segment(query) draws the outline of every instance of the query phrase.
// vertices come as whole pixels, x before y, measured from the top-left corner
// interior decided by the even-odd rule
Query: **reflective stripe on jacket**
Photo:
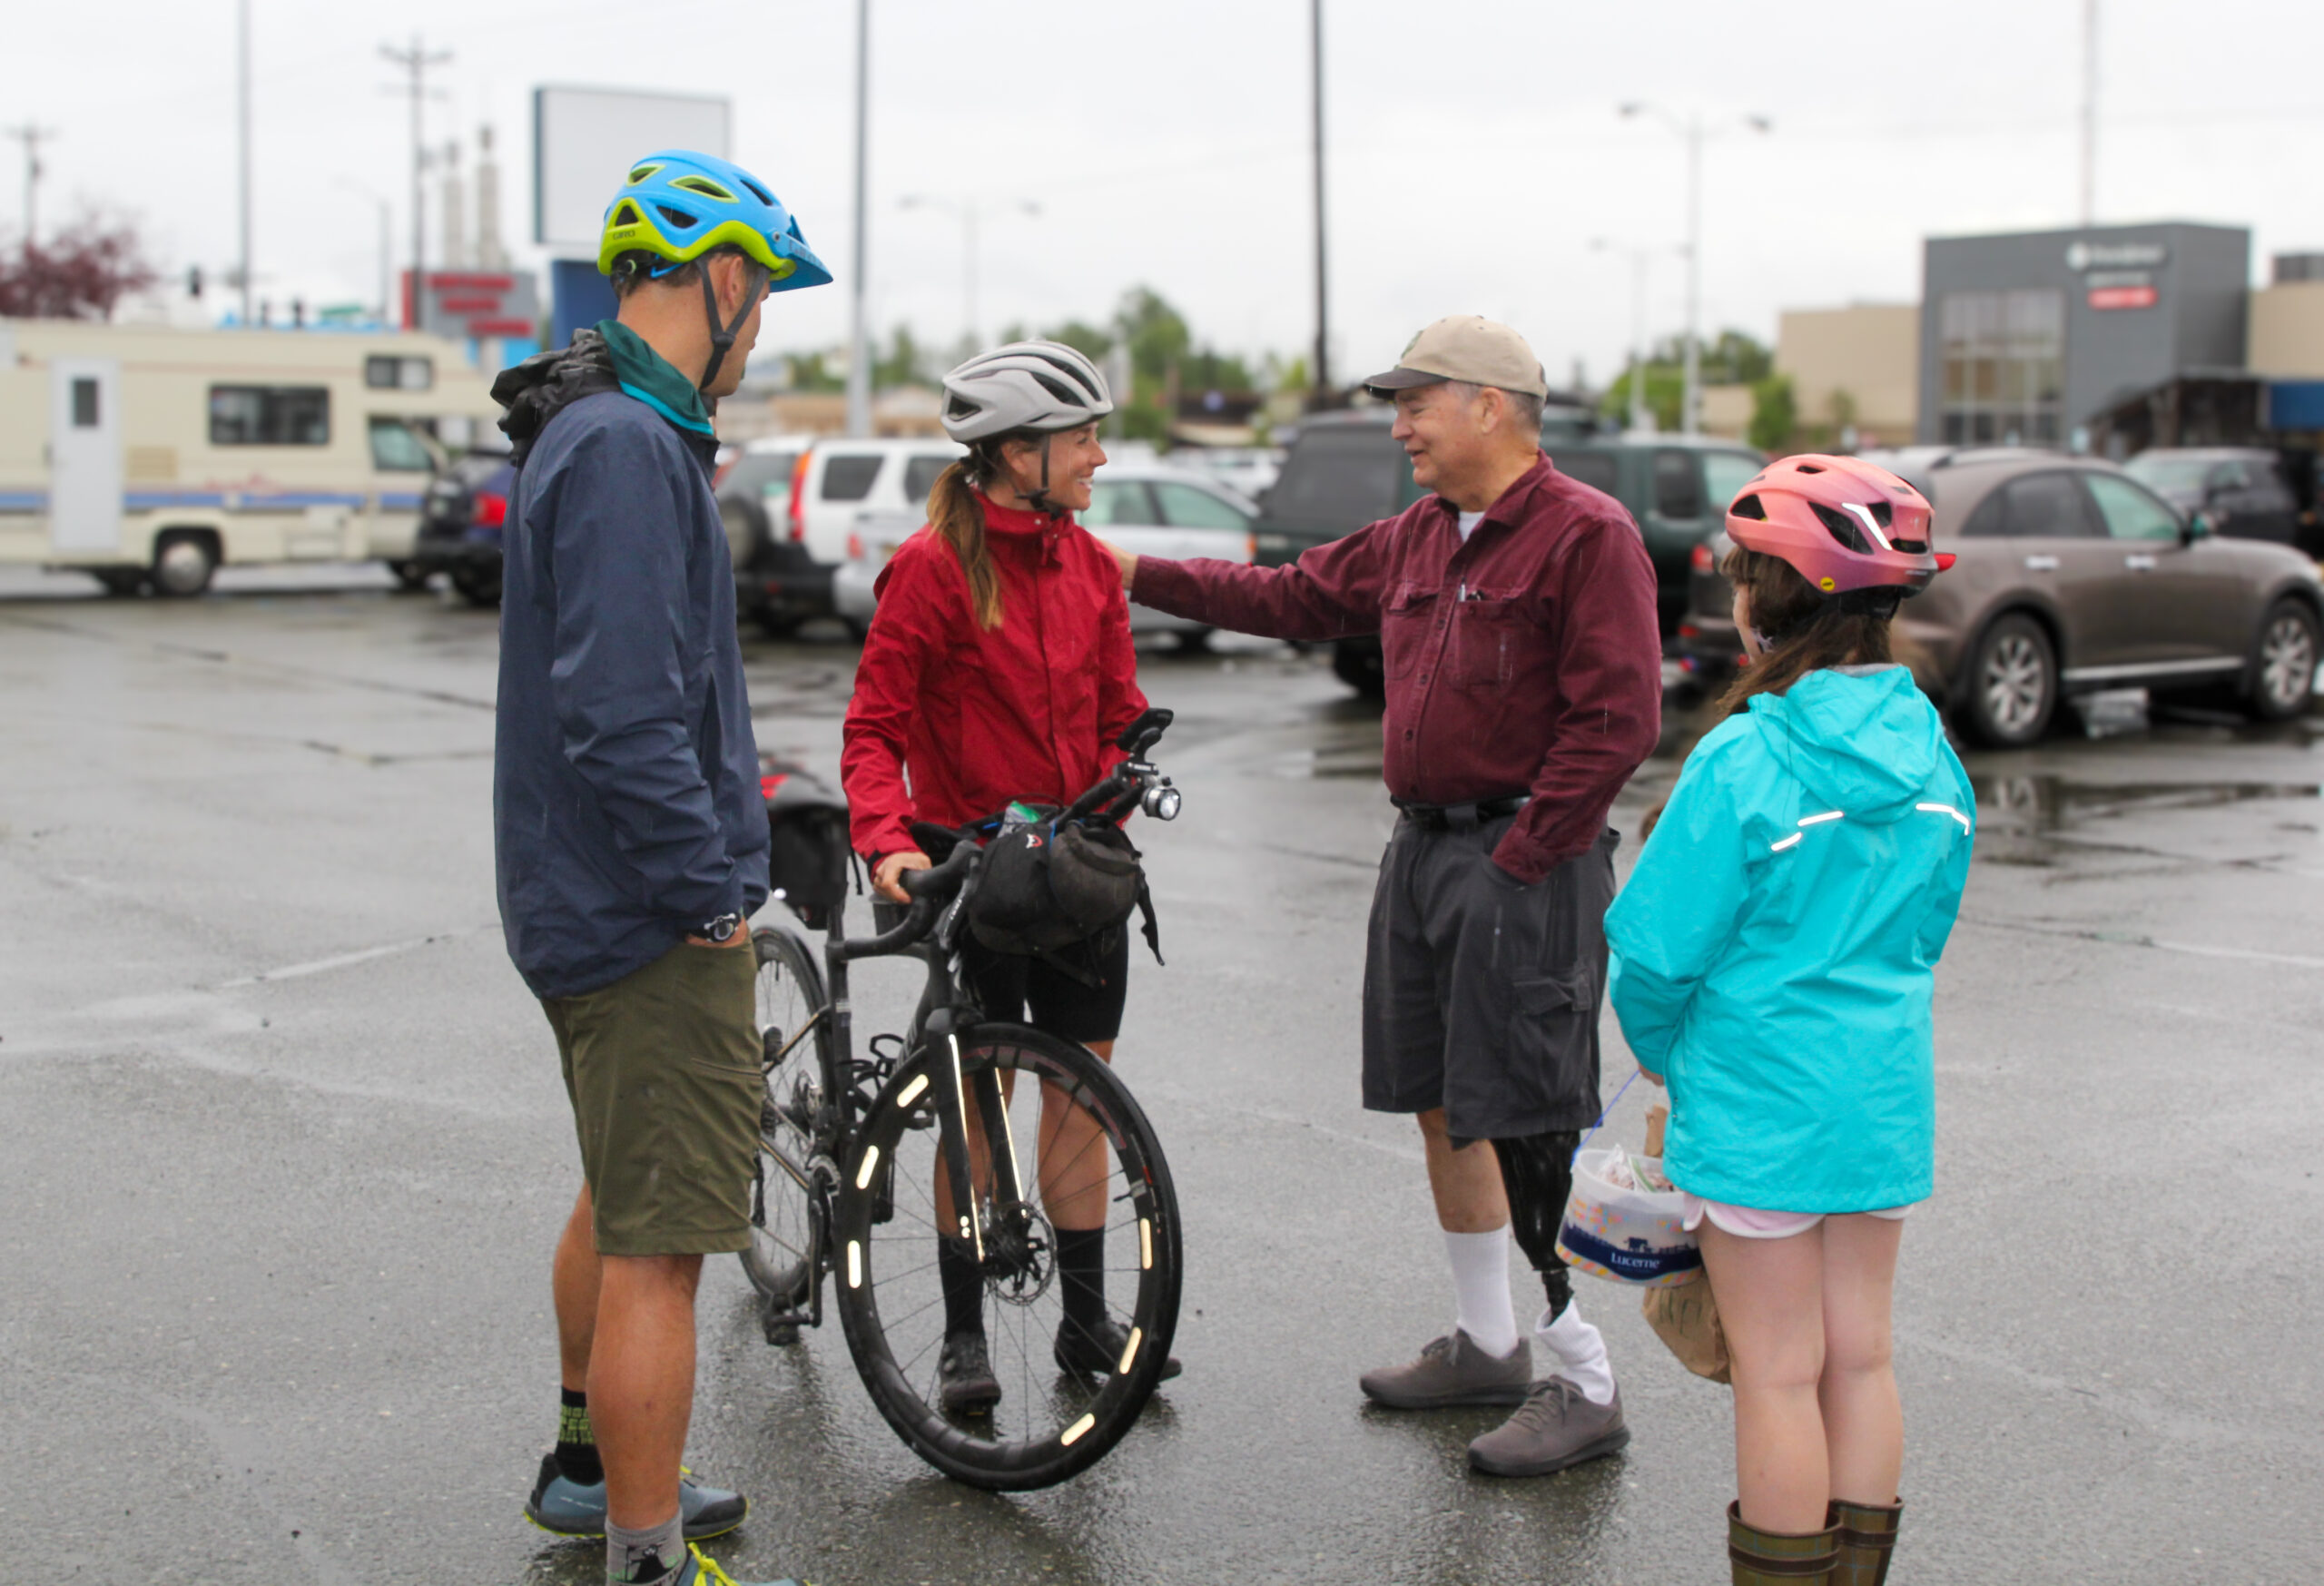
[[[1842,1213],[1909,1205],[1931,1194],[1934,1148],[1933,970],[1953,927],[1969,866],[1974,814],[1972,789],[1935,712],[1901,665],[1861,672],[1817,671],[1722,724],[1699,743],[1605,924],[1614,956],[1610,997],[1640,1065],[1666,1078],[1672,1102],[1664,1167],[1674,1183],[1704,1198],[1768,1210]]]

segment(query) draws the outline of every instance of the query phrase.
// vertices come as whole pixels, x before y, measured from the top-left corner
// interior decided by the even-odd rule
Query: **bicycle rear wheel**
[[[824,1052],[832,1037],[823,980],[805,943],[785,930],[762,928],[753,933],[758,964],[757,1012],[765,1076],[759,1146],[751,1205],[751,1243],[740,1256],[752,1284],[772,1306],[785,1311],[804,1308],[812,1290],[821,1229],[808,1175],[823,1108]]]
[[[857,1368],[884,1417],[907,1443],[936,1468],[968,1484],[996,1490],[1039,1489],[1070,1478],[1103,1456],[1131,1427],[1159,1380],[1176,1327],[1181,1279],[1179,1222],[1169,1173],[1150,1123],[1117,1075],[1086,1049],[1021,1026],[981,1025],[957,1044],[939,1039],[897,1071],[875,1104],[842,1167],[832,1247],[838,1308]],[[948,1128],[975,1159],[967,1177],[981,1220],[980,1262],[970,1269],[974,1297],[1001,1395],[985,1413],[947,1414],[939,1391],[948,1311],[938,1259],[940,1231],[957,1234],[959,1223],[940,1209],[938,1182],[948,1171]],[[1087,1328],[1065,1335],[1067,1276],[1059,1270],[1056,1214],[1079,1228],[1103,1228],[1102,1310],[1109,1370],[1086,1374],[1059,1362],[1059,1339],[1086,1347]]]

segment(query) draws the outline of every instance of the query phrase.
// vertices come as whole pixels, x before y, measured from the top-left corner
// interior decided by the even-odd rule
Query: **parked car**
[[[799,456],[786,507],[789,540],[803,550],[812,571],[801,576],[814,582],[801,588],[798,606],[810,615],[833,612],[832,581],[836,569],[849,559],[849,537],[863,517],[913,517],[924,523],[925,501],[937,477],[966,449],[941,438],[909,439],[819,439]]]
[[[422,498],[421,517],[408,564],[421,580],[438,571],[447,574],[455,589],[473,605],[496,606],[501,596],[503,530],[516,474],[506,451],[476,451],[457,459],[430,483]]]
[[[830,569],[816,565],[803,540],[794,538],[790,507],[800,463],[813,443],[812,437],[793,436],[757,438],[721,457],[714,486],[735,575],[738,615],[753,618],[770,634],[787,634],[804,621],[830,611]]]
[[[2313,522],[2313,502],[2302,503],[2297,479],[2281,454],[2263,448],[2155,448],[2136,455],[2124,465],[2128,472],[2186,515],[2202,512],[2219,536],[2292,544],[2300,541],[2304,517]]]
[[[1201,473],[1254,502],[1260,502],[1279,476],[1285,451],[1278,448],[1187,448],[1170,454],[1170,463]]]
[[[2103,461],[2011,448],[1911,455],[1866,454],[1910,479],[1935,506],[1937,544],[1958,557],[1953,567],[1902,608],[1898,623],[1924,688],[1945,704],[1965,735],[1990,747],[2023,747],[2043,737],[2062,699],[2112,687],[2145,687],[2155,701],[2235,708],[2264,721],[2289,718],[2309,708],[2324,628],[2324,583],[2304,556],[2280,546],[2217,537],[2204,513],[2183,514],[2120,467]],[[1717,568],[1729,544],[1721,533],[1699,552],[1680,645],[1686,658],[1714,672],[1731,668],[1741,657],[1731,618],[1732,588]]]
[[[1637,522],[1656,568],[1660,624],[1666,639],[1674,635],[1686,608],[1692,553],[1718,526],[1724,504],[1764,463],[1759,452],[1718,438],[1610,434],[1597,429],[1595,415],[1579,406],[1555,405],[1545,409],[1541,442],[1561,471],[1620,500]],[[1413,478],[1409,459],[1391,434],[1393,412],[1384,407],[1313,416],[1304,425],[1266,500],[1256,527],[1258,561],[1266,566],[1293,561],[1306,549],[1399,512],[1423,494]],[[1384,688],[1376,635],[1337,641],[1333,664],[1342,680],[1376,696]]]
[[[1244,564],[1254,560],[1253,507],[1248,501],[1197,473],[1163,464],[1109,462],[1092,481],[1092,506],[1076,520],[1104,540],[1135,554],[1177,559],[1200,557]],[[852,534],[850,557],[834,575],[834,609],[854,627],[868,626],[876,604],[874,586],[877,576],[903,541],[924,527],[925,512],[865,513]],[[1134,604],[1128,608],[1133,634],[1171,632],[1185,649],[1201,649],[1213,629]]]

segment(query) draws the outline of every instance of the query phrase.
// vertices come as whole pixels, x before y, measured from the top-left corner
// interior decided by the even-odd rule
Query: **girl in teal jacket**
[[[1927,504],[1903,480],[1856,459],[1799,456],[1770,466],[1739,495],[1728,516],[1737,625],[1753,660],[1723,702],[1726,718],[1696,746],[1605,924],[1613,952],[1610,999],[1640,1068],[1671,1090],[1664,1170],[1687,1201],[1733,1358],[1739,1498],[1730,1515],[1736,1581],[1812,1579],[1827,1557],[1848,1583],[1881,1579],[1900,1515],[1901,1418],[1889,1363],[1889,1301],[1905,1211],[1931,1194],[1934,1148],[1932,971],[1952,929],[1971,859],[1974,795],[1935,711],[1889,651],[1896,604],[1935,575]]]

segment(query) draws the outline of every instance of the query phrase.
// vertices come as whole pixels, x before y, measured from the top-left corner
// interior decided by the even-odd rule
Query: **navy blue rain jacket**
[[[661,958],[698,924],[727,911],[754,912],[768,894],[768,833],[739,648],[730,556],[709,481],[714,441],[681,429],[624,389],[597,389],[556,410],[522,459],[506,530],[495,788],[498,896],[508,951],[530,989],[545,1000],[597,990]]]

